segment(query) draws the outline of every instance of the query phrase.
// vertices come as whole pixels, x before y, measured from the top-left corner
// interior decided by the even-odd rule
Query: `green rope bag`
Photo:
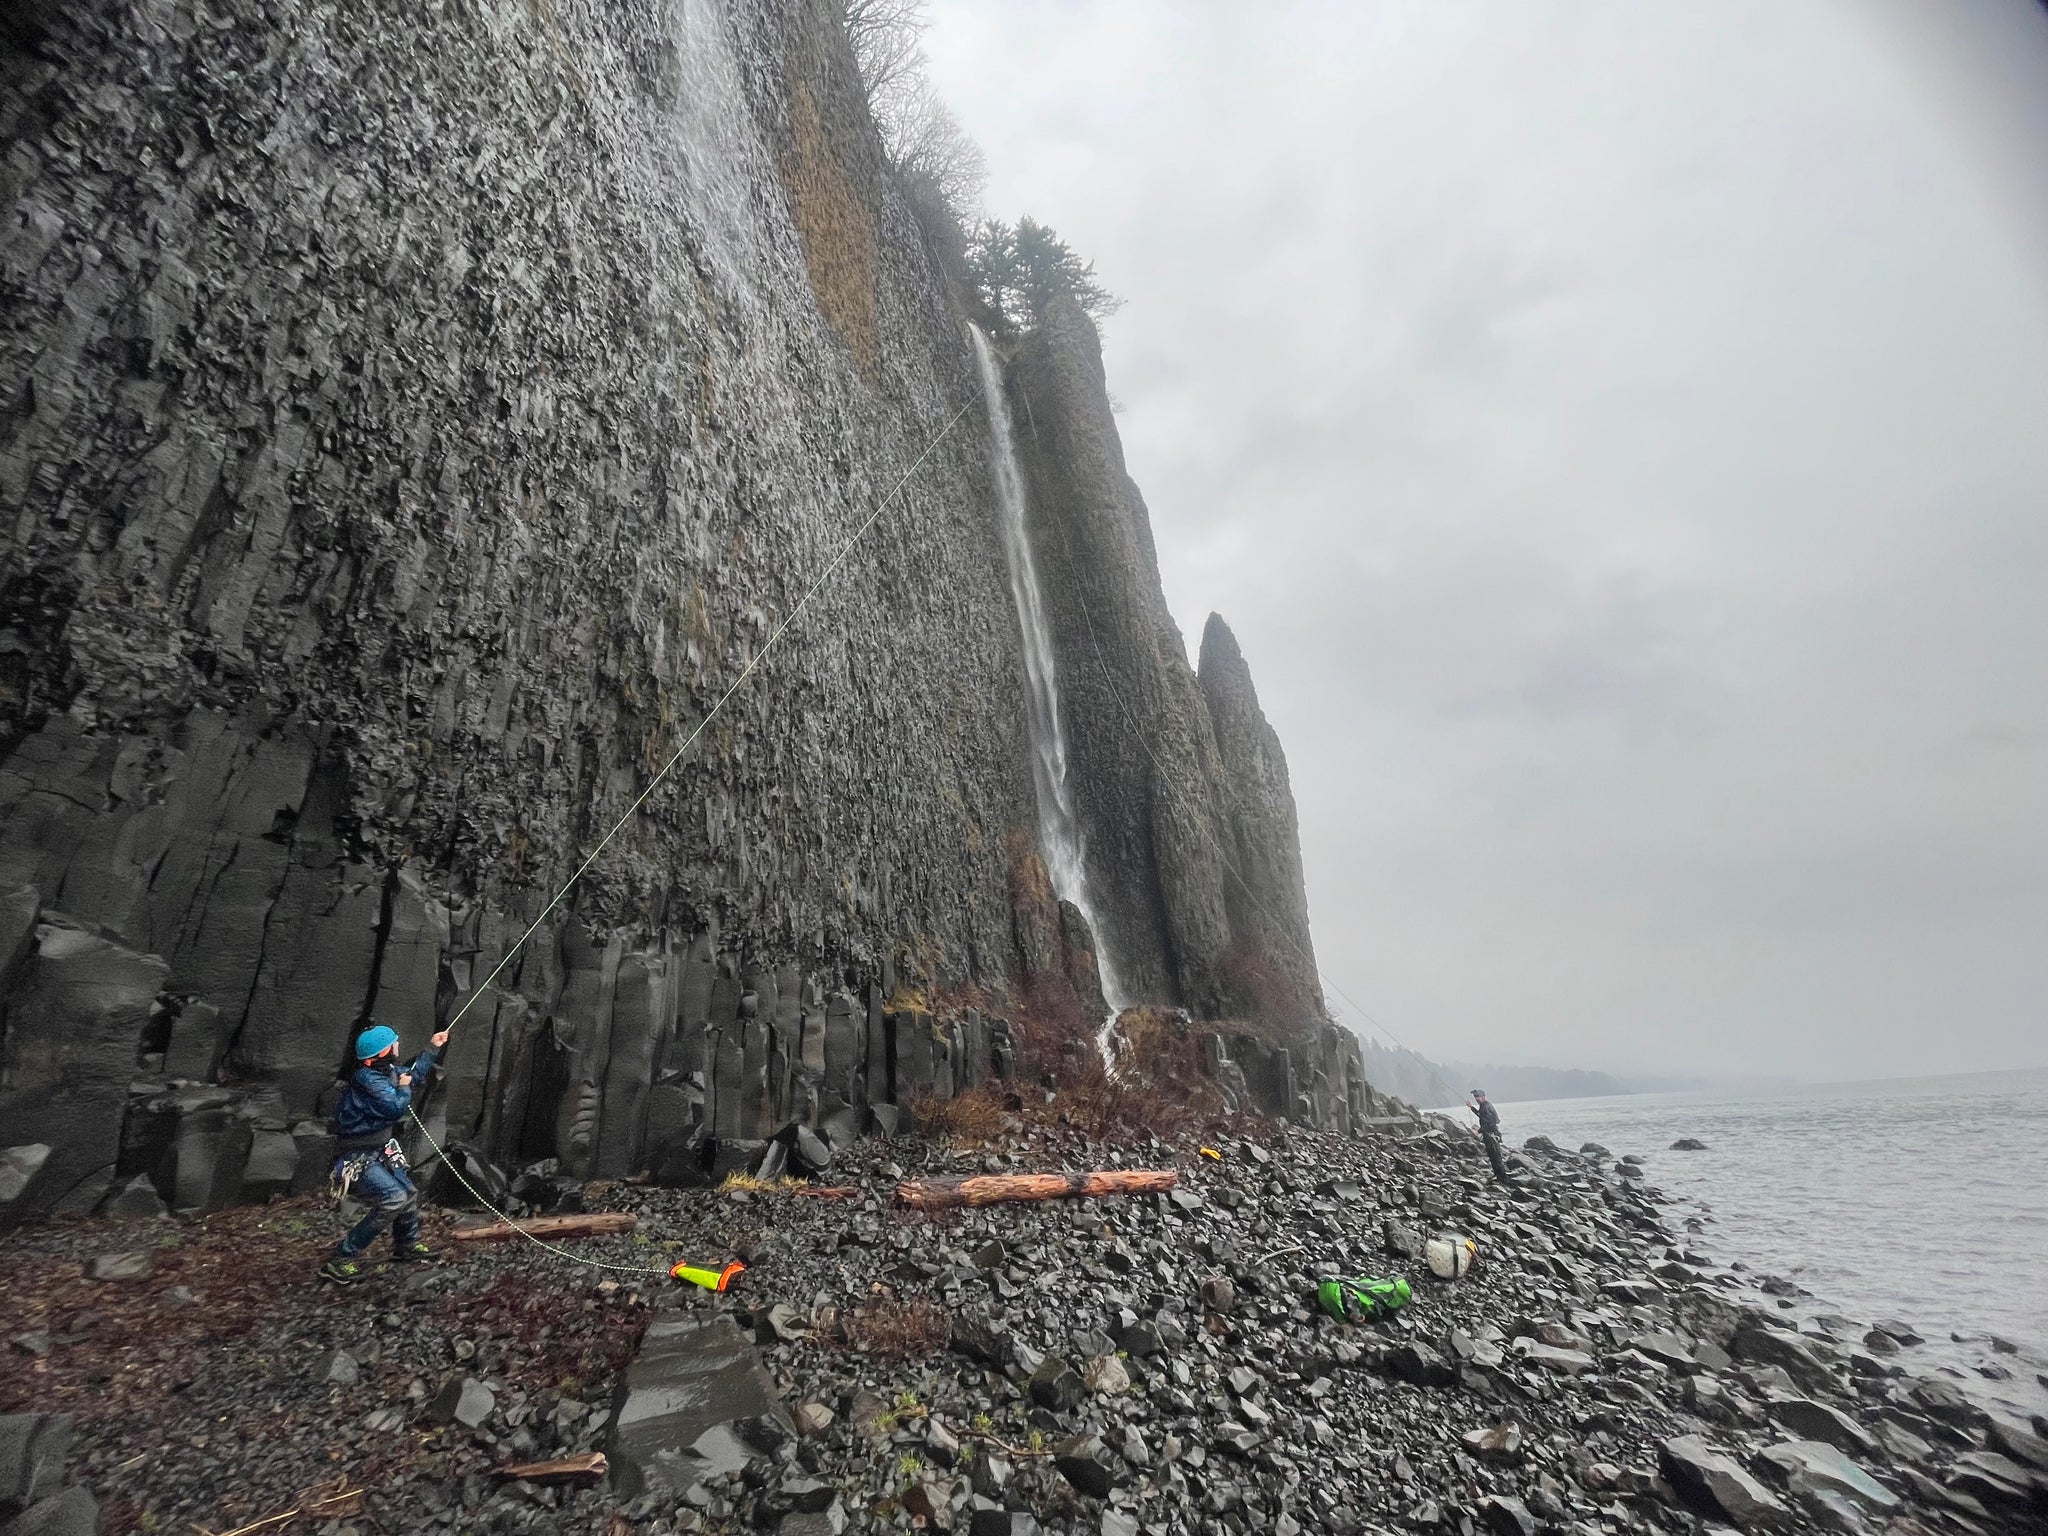
[[[1323,1310],[1341,1322],[1372,1320],[1387,1316],[1405,1306],[1413,1298],[1409,1282],[1404,1278],[1353,1277],[1323,1280],[1318,1287],[1317,1300]]]

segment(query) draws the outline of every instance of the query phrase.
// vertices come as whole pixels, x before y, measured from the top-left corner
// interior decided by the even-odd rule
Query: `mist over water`
[[[1104,1027],[1103,1051],[1109,1053],[1108,1033],[1124,1000],[1088,888],[1083,839],[1067,770],[1067,749],[1060,713],[1058,682],[1050,634],[1029,536],[1027,500],[999,363],[984,332],[969,325],[992,433],[992,452],[1002,544],[1021,631],[1027,675],[1028,713],[1039,836],[1055,895],[1074,904],[1087,919],[1096,944],[1096,960],[1104,994],[1113,1012]]]
[[[1864,1323],[1895,1316],[1911,1324],[1930,1341],[1895,1362],[1923,1372],[1939,1361],[1966,1371],[1965,1389],[2043,1411],[2048,1398],[2035,1373],[2048,1369],[2048,1106],[2048,1071],[1819,1086],[1735,1094],[1680,1094],[1516,1103],[1499,1106],[1510,1146],[1542,1133],[1569,1151],[1589,1140],[1644,1159],[1649,1183],[1680,1199],[1673,1221],[1703,1209],[1712,1215],[1696,1245],[1718,1265],[1741,1259],[1754,1271],[1786,1275],[1815,1296],[1792,1309],[1795,1317],[1834,1311]],[[1995,1355],[1985,1337],[1992,1332],[2020,1346],[2020,1356]],[[1979,1363],[2003,1365],[2014,1380],[1986,1380],[1974,1371]],[[1680,1136],[1706,1141],[1706,1152],[1667,1151]]]

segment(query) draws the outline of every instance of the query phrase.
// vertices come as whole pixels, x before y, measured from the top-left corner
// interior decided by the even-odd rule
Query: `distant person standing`
[[[1497,1110],[1488,1100],[1484,1091],[1474,1088],[1471,1092],[1473,1101],[1466,1106],[1478,1117],[1480,1133],[1496,1178],[1504,1183],[1510,1179],[1505,1165],[1501,1136],[1501,1124]]]

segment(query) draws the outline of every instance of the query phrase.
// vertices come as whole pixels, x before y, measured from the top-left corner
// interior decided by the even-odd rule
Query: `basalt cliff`
[[[209,1208],[325,1179],[324,1117],[352,1030],[373,1016],[417,1043],[460,1013],[432,1123],[490,1155],[604,1177],[737,1156],[793,1121],[850,1133],[1030,1064],[1032,997],[1092,997],[1101,953],[1128,1001],[1184,1009],[1225,1092],[1276,1115],[1339,1129],[1378,1112],[1351,1038],[1322,1015],[1285,762],[1231,631],[1212,618],[1195,669],[1163,600],[1145,505],[1124,469],[1093,326],[1057,303],[1003,358],[1093,909],[1062,903],[1042,855],[1023,645],[995,505],[992,434],[958,275],[887,167],[835,9],[814,3],[301,4],[223,0],[15,6],[0,27],[0,294],[0,1132],[9,1216],[156,1196]],[[561,905],[547,902],[622,820]]]

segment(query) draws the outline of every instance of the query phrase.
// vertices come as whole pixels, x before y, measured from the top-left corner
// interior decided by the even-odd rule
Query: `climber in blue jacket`
[[[401,1261],[432,1260],[434,1253],[420,1238],[419,1198],[395,1135],[399,1122],[412,1104],[412,1084],[430,1072],[449,1036],[446,1030],[432,1035],[429,1048],[406,1067],[398,1059],[399,1036],[389,1026],[373,1025],[359,1035],[354,1045],[358,1064],[337,1107],[333,1123],[337,1141],[333,1178],[339,1196],[353,1193],[370,1206],[365,1216],[349,1231],[320,1271],[321,1278],[348,1285],[366,1277],[360,1258],[387,1224],[393,1226],[394,1258]]]

